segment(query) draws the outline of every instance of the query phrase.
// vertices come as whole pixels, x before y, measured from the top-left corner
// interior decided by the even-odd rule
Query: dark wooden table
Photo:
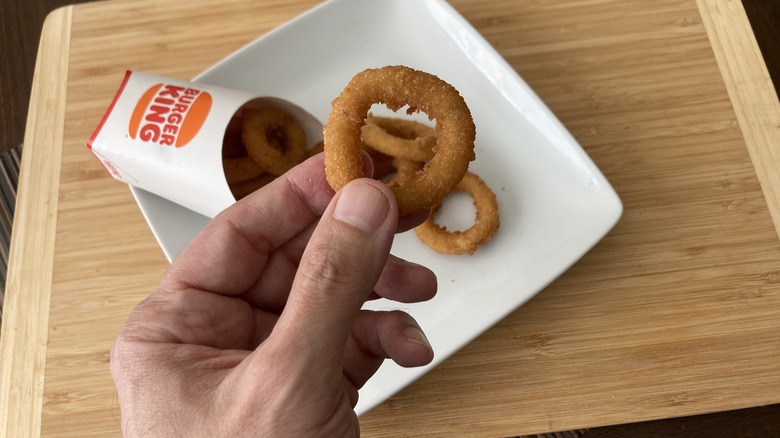
[[[0,7],[0,88],[0,153],[22,143],[27,115],[27,108],[41,27],[48,12],[63,5],[82,2],[81,0],[1,0]],[[715,437],[751,437],[780,436],[780,405],[773,405],[723,413],[592,429],[586,432],[572,433],[568,436],[584,436],[588,438],[647,437],[696,437],[700,436]],[[742,0],[776,89],[780,89],[780,0]]]

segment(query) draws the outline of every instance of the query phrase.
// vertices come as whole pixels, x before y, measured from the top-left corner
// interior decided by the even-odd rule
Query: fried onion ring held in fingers
[[[395,158],[386,154],[380,152],[364,144],[364,149],[372,160],[374,165],[374,169],[373,178],[379,180],[383,180],[388,176],[396,172],[396,169],[393,162],[394,162]]]
[[[243,130],[242,139],[249,155],[261,169],[275,176],[281,175],[304,160],[307,154],[306,134],[293,117],[284,111],[273,108],[258,109],[247,109],[243,115]]]
[[[414,179],[423,168],[425,163],[396,157],[392,161],[395,170],[395,174],[393,178],[389,180],[387,184],[391,187],[397,185],[402,186]]]
[[[338,190],[352,180],[363,176],[361,152],[362,148],[361,129],[373,103],[383,103],[393,112],[409,104],[408,114],[422,110],[431,120],[436,119],[436,154],[408,184],[390,186],[397,200],[400,214],[404,215],[423,211],[437,204],[452,191],[465,174],[470,161],[475,160],[474,145],[476,131],[468,106],[455,88],[434,75],[402,66],[389,66],[358,73],[332,103],[332,110],[323,130],[325,146],[325,166],[327,179],[333,190]]]
[[[426,221],[415,229],[418,238],[436,252],[447,254],[461,254],[466,253],[473,254],[479,246],[490,240],[498,229],[500,224],[497,200],[495,194],[475,173],[467,172],[463,179],[456,187],[455,191],[462,191],[467,193],[472,197],[476,212],[474,224],[465,231],[450,231],[434,222],[434,216],[440,208],[441,204],[434,207],[432,214]]]
[[[392,117],[377,117],[369,114],[365,124],[361,129],[361,138],[366,145],[385,154],[414,161],[423,162],[433,159],[436,143],[436,130],[429,126],[415,121]]]

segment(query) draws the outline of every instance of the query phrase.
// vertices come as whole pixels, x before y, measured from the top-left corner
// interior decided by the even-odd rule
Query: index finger
[[[310,226],[323,213],[334,193],[325,178],[322,154],[318,155],[297,166],[265,187],[240,200],[222,212],[199,233],[173,262],[161,283],[161,288],[173,290],[194,288],[227,295],[238,295],[244,292],[256,282],[264,270],[270,254]]]

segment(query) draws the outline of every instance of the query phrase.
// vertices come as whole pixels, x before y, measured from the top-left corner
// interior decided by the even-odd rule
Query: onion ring
[[[414,229],[418,238],[436,252],[444,254],[461,254],[466,253],[473,254],[479,246],[490,240],[498,229],[500,224],[496,196],[480,177],[471,172],[467,172],[462,181],[457,185],[455,190],[466,192],[472,197],[476,212],[474,224],[469,228],[463,231],[450,231],[435,223],[434,216],[442,204],[435,206],[430,217],[422,224]]]
[[[281,175],[302,161],[306,158],[306,137],[305,133],[292,116],[281,110],[273,108],[257,109],[246,110],[243,115],[243,131],[242,138],[248,153],[261,169],[276,176]]]
[[[246,155],[246,151],[242,139],[242,123],[239,110],[236,115],[233,116],[228,123],[223,140],[222,153],[222,158],[239,158]]]
[[[377,69],[369,69],[355,75],[342,92],[332,103],[332,110],[323,130],[325,146],[325,161],[326,178],[333,189],[338,190],[352,180],[363,176],[361,152],[361,128],[373,103],[383,103],[394,112],[409,104],[408,114],[420,111],[424,112],[430,120],[436,119],[437,151],[421,172],[406,184],[390,186],[396,198],[401,215],[421,212],[437,204],[452,191],[468,170],[469,162],[475,160],[474,145],[476,130],[469,109],[462,97],[454,87],[434,75],[402,66],[389,66]]]
[[[264,173],[253,179],[232,184],[229,186],[232,194],[237,201],[273,181],[277,177],[268,173]]]
[[[434,128],[416,121],[390,117],[379,117],[369,114],[365,124],[361,129],[361,137],[364,143],[374,149],[385,154],[414,161],[423,162],[433,159],[436,143],[436,132]]]
[[[254,179],[265,173],[250,156],[245,156],[238,158],[223,158],[223,168],[226,179],[229,185]]]
[[[423,168],[425,163],[417,161],[410,160],[403,158],[395,157],[392,161],[395,171],[394,177],[387,182],[388,186],[392,187],[396,185],[402,186],[414,179]]]
[[[394,157],[388,155],[378,151],[365,144],[363,148],[372,160],[374,168],[373,178],[377,180],[383,180],[388,176],[396,172],[396,169],[393,162],[394,161]]]

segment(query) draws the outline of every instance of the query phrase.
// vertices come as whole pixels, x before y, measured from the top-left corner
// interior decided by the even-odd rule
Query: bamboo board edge
[[[66,6],[50,13],[43,26],[35,68],[23,149],[16,207],[11,239],[5,309],[0,339],[0,437],[23,437],[40,436],[51,291],[63,140],[70,37],[72,20],[72,6]]]
[[[777,234],[780,238],[780,151],[776,148],[780,143],[780,103],[742,2],[738,0],[697,0],[697,5],[730,99],[764,195]]]

